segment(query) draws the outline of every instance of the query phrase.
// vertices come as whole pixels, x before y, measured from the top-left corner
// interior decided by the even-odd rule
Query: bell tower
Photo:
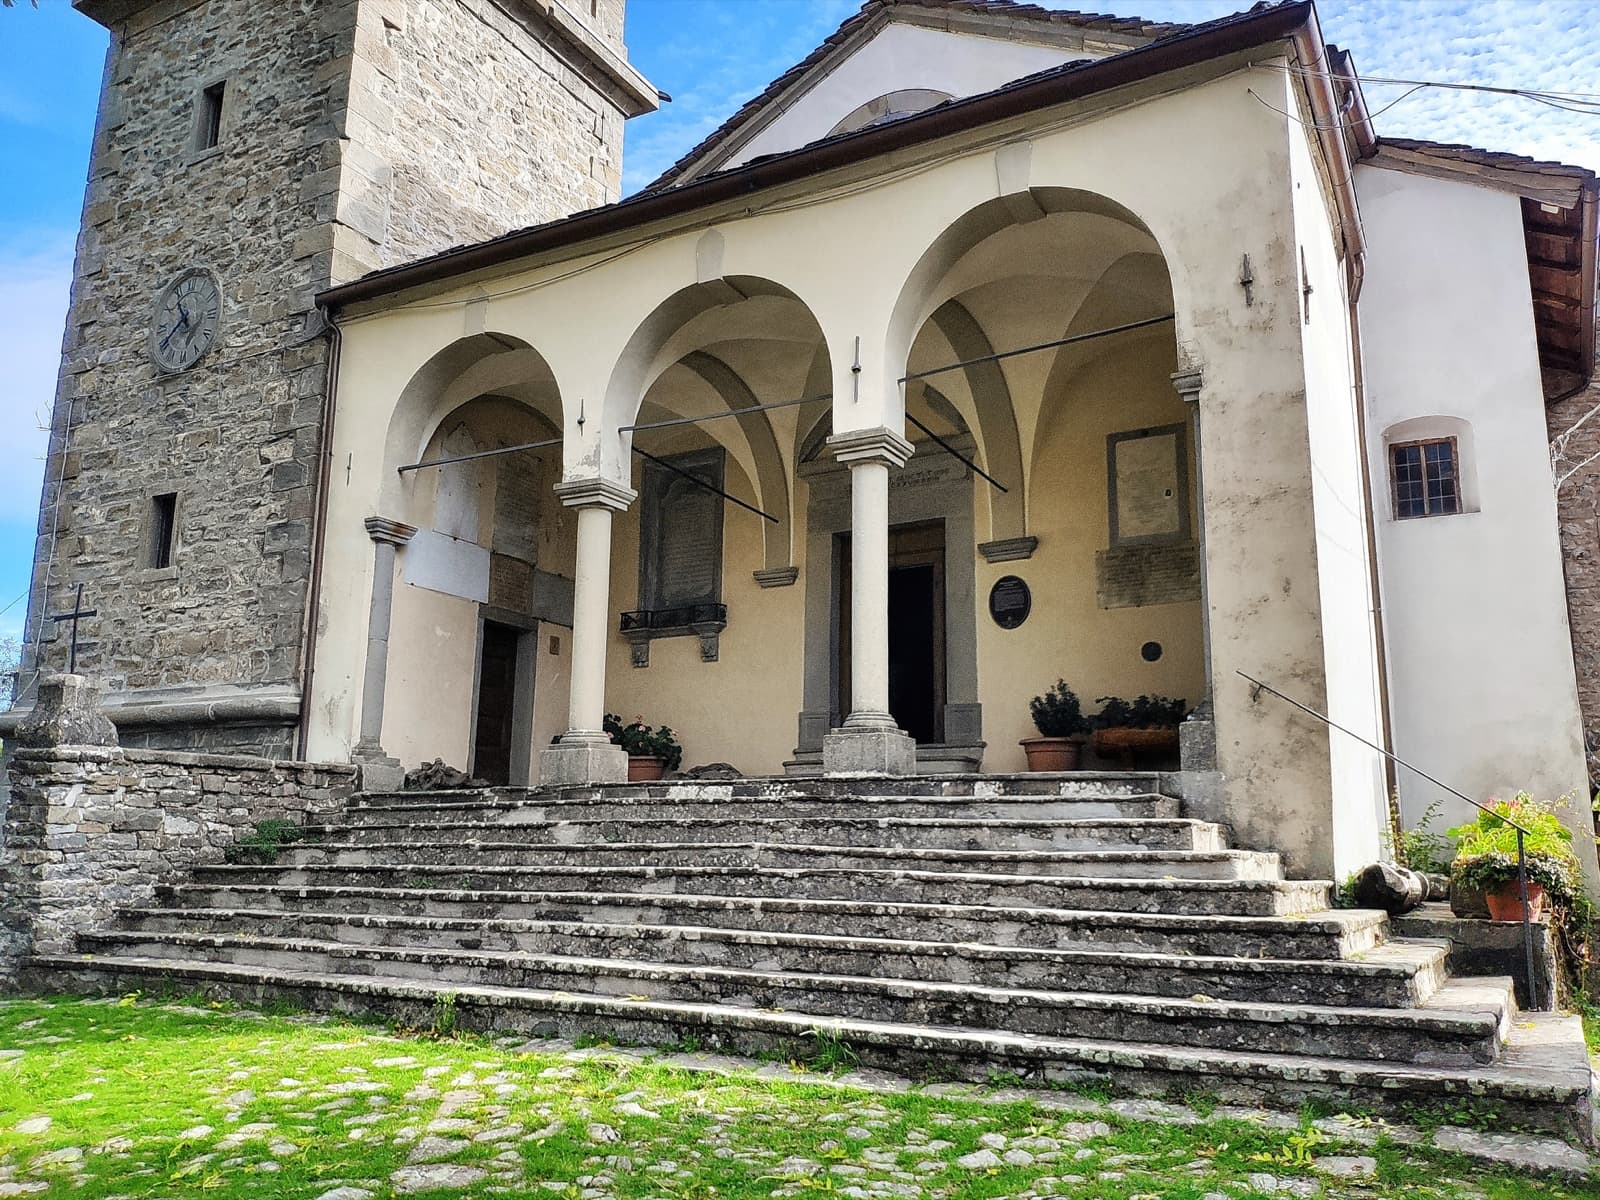
[[[82,628],[78,669],[103,681],[123,745],[252,752],[285,758],[296,751],[320,487],[337,476],[323,451],[333,340],[313,302],[318,291],[374,270],[618,199],[623,120],[655,108],[659,95],[626,61],[623,0],[73,0],[75,8],[110,31],[43,488],[18,702],[26,708],[41,673],[66,669],[66,645],[52,641],[46,614],[64,610],[81,582],[96,616]]]

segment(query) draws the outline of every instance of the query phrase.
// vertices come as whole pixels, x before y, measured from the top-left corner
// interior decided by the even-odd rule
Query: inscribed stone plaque
[[[1097,553],[1098,604],[1103,609],[1146,606],[1196,600],[1200,599],[1200,569],[1198,548],[1193,542],[1114,546]]]
[[[498,460],[493,529],[493,548],[495,552],[532,564],[537,564],[542,470],[541,459],[525,453],[504,456]]]
[[[531,564],[523,560],[496,553],[491,555],[488,604],[514,612],[531,614],[533,610],[533,583],[535,571]]]
[[[1108,463],[1111,540],[1114,545],[1180,538],[1187,533],[1186,463],[1182,425],[1119,433],[1108,436]]]
[[[640,608],[653,611],[721,601],[722,499],[712,488],[721,489],[723,478],[723,452],[719,449],[676,456],[669,465],[650,462],[645,473],[641,538]]]
[[[1031,613],[1031,592],[1025,581],[1015,575],[1007,575],[996,581],[989,594],[989,609],[991,617],[1000,628],[1009,630],[1019,627]]]

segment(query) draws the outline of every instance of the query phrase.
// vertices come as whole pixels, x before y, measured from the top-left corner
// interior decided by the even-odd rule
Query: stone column
[[[568,728],[557,743],[540,753],[540,784],[553,787],[626,781],[627,755],[611,743],[603,729],[606,660],[610,623],[609,584],[612,514],[627,509],[638,493],[614,481],[596,478],[564,481],[554,489],[565,505],[578,511],[571,674]]]
[[[851,711],[841,728],[830,731],[823,740],[824,774],[910,775],[916,772],[916,742],[897,726],[889,711],[888,646],[888,503],[890,467],[902,467],[914,451],[911,442],[886,427],[835,434],[826,444],[838,461],[850,467],[852,519],[851,542]]]
[[[397,548],[409,541],[416,531],[414,527],[389,518],[375,516],[366,519],[365,527],[374,544],[374,569],[363,686],[359,738],[352,750],[352,759],[362,766],[362,789],[367,790],[389,790],[397,788],[404,782],[404,770],[398,760],[388,756],[381,744],[396,554]]]
[[[1208,576],[1205,531],[1205,497],[1200,396],[1202,384],[1201,371],[1193,370],[1174,373],[1170,379],[1189,411],[1191,440],[1194,447],[1195,471],[1195,499],[1194,516],[1200,578],[1201,626],[1205,693],[1180,729],[1180,761],[1183,771],[1216,771],[1216,744],[1212,695],[1213,687]]]

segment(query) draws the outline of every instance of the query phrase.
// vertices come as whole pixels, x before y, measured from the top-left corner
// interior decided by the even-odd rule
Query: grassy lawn
[[[424,1035],[403,1036],[375,1027],[215,1006],[125,998],[0,1000],[0,1197],[296,1197],[352,1200],[414,1194],[429,1197],[531,1196],[559,1200],[809,1197],[1071,1197],[1092,1200],[1260,1200],[1282,1197],[1600,1198],[1600,1187],[1487,1169],[1465,1159],[1396,1144],[1384,1135],[1368,1148],[1341,1146],[1309,1124],[1280,1129],[1259,1120],[1228,1119],[1197,1097],[1188,1124],[1133,1119],[1082,1097],[1047,1093],[1043,1103],[852,1089],[817,1078],[695,1071],[619,1053]],[[837,1046],[820,1045],[820,1062],[849,1057]]]

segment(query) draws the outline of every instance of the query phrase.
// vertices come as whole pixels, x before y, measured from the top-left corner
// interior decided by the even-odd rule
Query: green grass
[[[454,1035],[454,1004],[441,1004],[429,1032],[406,1037],[378,1027],[205,1003],[125,998],[0,1000],[0,1193],[82,1198],[317,1197],[338,1186],[361,1187],[383,1199],[423,1137],[450,1139],[439,1152],[481,1174],[465,1189],[417,1193],[425,1197],[521,1195],[576,1200],[588,1187],[619,1200],[728,1200],[837,1194],[852,1186],[872,1194],[960,1198],[1056,1196],[1088,1200],[1197,1200],[1211,1192],[1246,1200],[1296,1194],[1287,1188],[1263,1189],[1262,1174],[1287,1182],[1322,1179],[1324,1197],[1398,1196],[1453,1200],[1600,1197],[1600,1187],[1487,1170],[1463,1159],[1381,1142],[1371,1152],[1339,1146],[1310,1126],[1282,1129],[1260,1121],[1222,1120],[1213,1096],[1186,1095],[1195,1125],[1129,1120],[1087,1098],[971,1099],[859,1090],[824,1081],[695,1071],[608,1050],[526,1052],[479,1037]],[[1333,1153],[1373,1153],[1377,1177],[1356,1185],[1317,1175],[1318,1161]],[[974,1168],[956,1163],[997,1136],[1035,1159]],[[843,1042],[818,1037],[817,1066],[848,1067],[853,1057]],[[48,1129],[26,1133],[29,1120],[49,1115]]]

